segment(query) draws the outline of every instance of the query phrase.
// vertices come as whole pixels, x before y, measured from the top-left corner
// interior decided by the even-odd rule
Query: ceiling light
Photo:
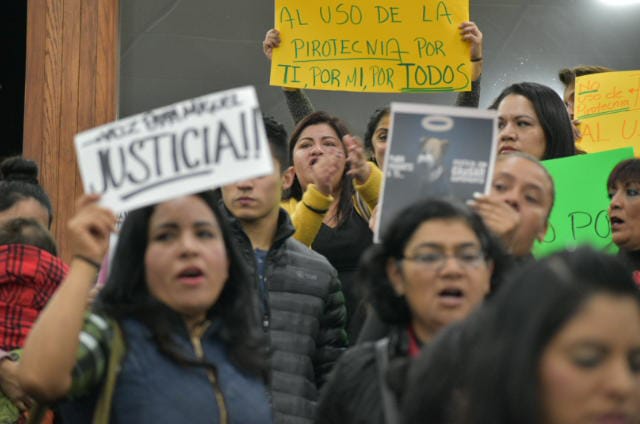
[[[607,5],[616,6],[637,5],[640,5],[640,0],[599,0],[603,3]]]

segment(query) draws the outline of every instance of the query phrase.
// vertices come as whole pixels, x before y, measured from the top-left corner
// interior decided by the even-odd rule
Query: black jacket
[[[335,362],[348,345],[345,329],[346,311],[341,287],[336,271],[325,258],[291,237],[295,231],[287,213],[281,209],[275,238],[266,258],[265,272],[267,291],[266,311],[262,321],[270,337],[271,363],[271,388],[275,423],[313,423],[319,387],[324,383]],[[240,224],[223,206],[224,215],[230,220],[234,236],[247,267],[255,277],[258,286],[257,265],[251,243]]]
[[[327,384],[323,387],[318,406],[316,424],[385,424],[383,397],[381,392],[375,342],[365,342],[349,349],[340,359],[332,372]],[[406,330],[393,326],[389,334],[388,351],[389,365],[383,377],[388,384],[390,377],[401,378],[402,372],[407,365],[409,339]]]

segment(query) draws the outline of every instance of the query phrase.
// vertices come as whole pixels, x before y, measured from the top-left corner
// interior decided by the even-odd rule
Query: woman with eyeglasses
[[[400,213],[387,229],[380,244],[372,246],[364,255],[359,273],[360,280],[367,286],[370,302],[384,322],[394,326],[388,337],[374,343],[364,343],[347,351],[336,365],[321,395],[318,410],[317,423],[390,423],[397,420],[397,405],[386,383],[388,365],[419,353],[423,345],[430,342],[441,329],[468,316],[497,286],[508,264],[508,259],[500,244],[491,234],[478,215],[464,205],[443,200],[432,199],[417,202]]]

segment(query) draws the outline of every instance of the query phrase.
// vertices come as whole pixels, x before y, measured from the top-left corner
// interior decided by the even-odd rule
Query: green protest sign
[[[548,169],[554,180],[556,193],[554,206],[549,222],[549,227],[544,241],[535,245],[533,252],[534,256],[541,257],[562,249],[588,244],[598,249],[615,250],[611,237],[611,229],[608,213],[609,200],[606,187],[607,178],[614,166],[622,160],[633,157],[633,149],[630,147],[614,150],[545,161],[541,163]]]

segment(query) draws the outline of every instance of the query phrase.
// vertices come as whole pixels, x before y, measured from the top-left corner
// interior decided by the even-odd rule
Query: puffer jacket
[[[274,422],[279,423],[313,423],[318,392],[338,358],[348,345],[345,329],[346,311],[341,287],[336,271],[325,258],[292,238],[294,228],[286,211],[280,209],[277,231],[271,248],[267,254],[265,269],[266,290],[262,296],[266,296],[263,324],[270,337],[271,365],[271,390],[274,412]],[[257,266],[251,243],[240,224],[221,203],[224,213],[231,223],[235,240],[241,248],[244,261],[258,283]]]
[[[332,372],[328,382],[323,388],[319,402],[316,420],[316,424],[385,424],[385,414],[383,397],[380,385],[379,365],[376,359],[376,342],[365,342],[349,349],[341,358]],[[404,365],[409,355],[409,339],[407,330],[396,327],[392,327],[388,336],[388,368],[384,374],[387,382],[390,368],[395,368],[400,364]]]

